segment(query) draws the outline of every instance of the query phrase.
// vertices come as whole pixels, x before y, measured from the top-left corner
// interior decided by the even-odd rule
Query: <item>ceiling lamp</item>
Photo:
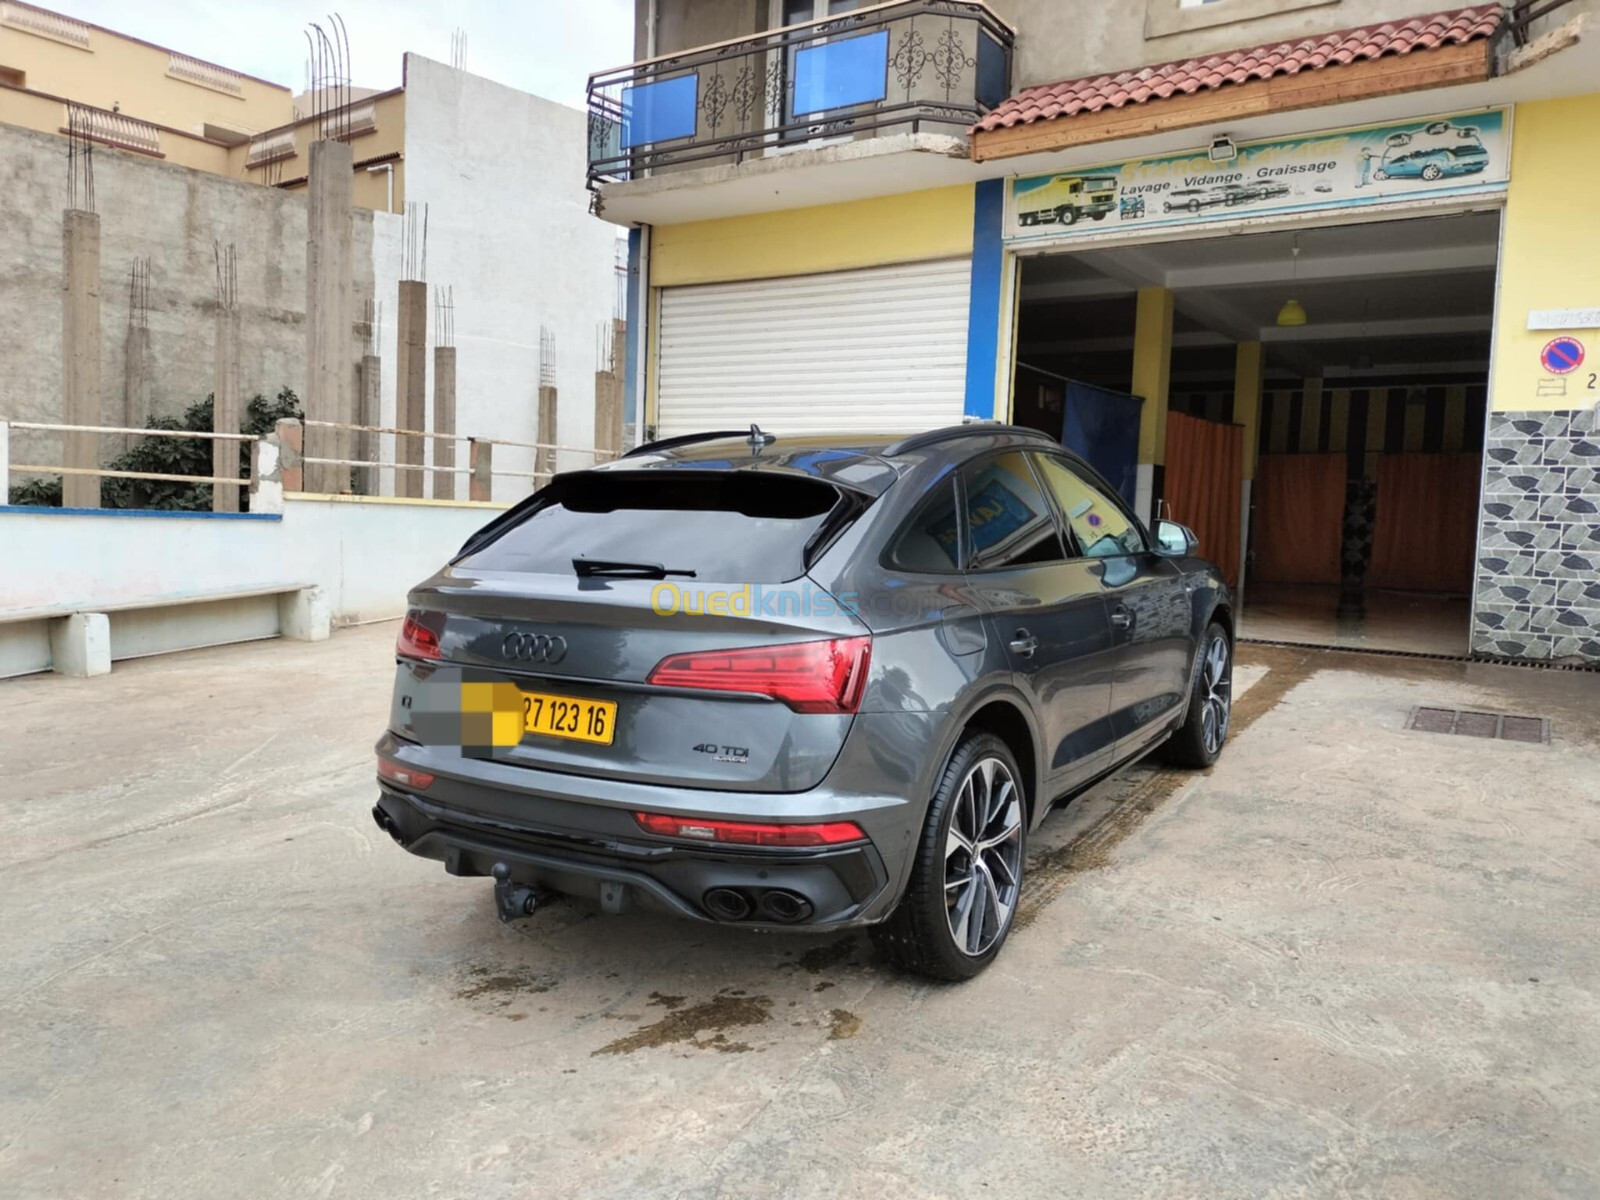
[[[1297,267],[1300,250],[1298,243],[1298,235],[1294,235],[1292,252],[1291,299],[1286,300],[1276,316],[1276,324],[1281,327],[1297,327],[1307,325],[1308,316],[1305,309],[1299,300],[1292,298],[1297,280]]]
[[[1227,133],[1217,133],[1213,138],[1208,149],[1209,160],[1213,163],[1222,164],[1234,161],[1238,155],[1237,147]]]

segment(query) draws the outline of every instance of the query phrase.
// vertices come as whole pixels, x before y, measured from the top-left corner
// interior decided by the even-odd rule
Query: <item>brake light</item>
[[[426,790],[437,778],[432,774],[415,770],[402,764],[380,756],[377,760],[377,773],[379,777],[405,788],[415,790]]]
[[[651,684],[702,690],[754,693],[780,700],[799,713],[855,713],[862,699],[871,655],[871,638],[859,637],[759,647],[693,652],[668,656],[654,668],[647,679]]]
[[[663,814],[634,813],[635,821],[644,831],[661,836],[708,842],[776,847],[810,847],[841,844],[865,840],[867,836],[857,824],[848,821],[817,824],[767,824],[680,817]]]
[[[416,612],[410,612],[405,617],[397,639],[396,652],[399,656],[428,660],[439,660],[441,655],[438,633],[422,624]]]

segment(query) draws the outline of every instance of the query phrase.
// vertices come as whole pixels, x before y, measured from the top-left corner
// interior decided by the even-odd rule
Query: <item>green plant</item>
[[[212,484],[105,477],[101,484],[102,505],[107,508],[182,511],[209,511],[212,500]],[[211,440],[205,438],[140,438],[134,446],[107,464],[110,470],[189,476],[212,476]],[[279,419],[303,419],[297,395],[285,386],[271,399],[259,393],[248,400],[241,433],[261,435],[271,432]],[[214,398],[210,395],[187,409],[181,419],[159,417],[148,420],[146,428],[185,432],[210,432],[213,427]],[[63,499],[60,478],[36,480],[11,488],[11,504],[60,507]],[[249,477],[249,443],[239,443],[241,478]],[[241,509],[248,509],[248,492],[241,497]]]

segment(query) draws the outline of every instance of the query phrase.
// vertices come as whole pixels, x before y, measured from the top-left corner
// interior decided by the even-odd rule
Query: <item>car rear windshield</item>
[[[774,583],[795,579],[805,572],[807,547],[826,525],[828,537],[853,508],[834,485],[804,478],[751,471],[700,473],[662,470],[580,474],[554,480],[527,515],[489,543],[466,554],[457,565],[484,570],[573,575],[573,559],[656,565],[682,577],[729,582]]]

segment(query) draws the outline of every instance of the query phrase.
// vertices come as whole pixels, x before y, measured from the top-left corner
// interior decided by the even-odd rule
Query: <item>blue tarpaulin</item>
[[[1137,455],[1142,399],[1133,395],[1117,392],[1074,381],[1067,381],[1065,389],[1062,443],[1083,458],[1113,484],[1128,506],[1135,504]]]

